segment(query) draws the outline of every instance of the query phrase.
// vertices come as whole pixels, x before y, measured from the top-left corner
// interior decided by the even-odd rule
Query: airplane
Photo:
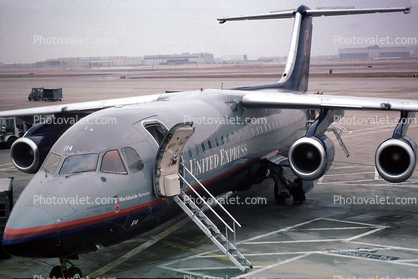
[[[323,176],[333,163],[335,147],[325,133],[336,117],[342,117],[345,110],[399,111],[401,116],[392,136],[377,147],[375,158],[376,167],[381,177],[390,182],[406,181],[415,170],[417,145],[407,134],[409,120],[418,109],[418,101],[376,98],[369,98],[307,94],[309,72],[313,17],[395,12],[409,13],[411,8],[332,9],[316,10],[301,5],[296,10],[275,12],[261,15],[220,18],[219,22],[246,20],[294,18],[289,54],[284,72],[277,83],[224,89],[202,90],[33,108],[0,112],[0,117],[17,117],[28,121],[39,115],[51,115],[44,123],[35,125],[13,144],[10,150],[13,164],[21,171],[35,174],[19,197],[4,230],[3,247],[8,254],[25,257],[58,257],[61,263],[51,270],[50,277],[82,277],[82,271],[69,262],[80,254],[87,253],[122,242],[152,229],[184,212],[188,215],[217,246],[243,271],[252,268],[251,264],[205,215],[203,210],[209,210],[216,202],[199,207],[193,202],[192,197],[216,197],[231,191],[244,191],[268,178],[273,178],[275,198],[279,204],[292,197],[295,203],[303,203],[306,193],[313,188],[313,182]],[[289,167],[297,178],[293,182],[283,176],[283,167]]]

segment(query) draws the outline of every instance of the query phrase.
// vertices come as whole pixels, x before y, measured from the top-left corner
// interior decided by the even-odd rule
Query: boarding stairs
[[[195,179],[209,196],[211,202],[208,203],[187,181],[180,173],[178,175],[187,187],[193,191],[196,196],[196,199],[201,199],[203,206],[200,207],[181,189],[180,194],[174,197],[175,201],[183,210],[206,235],[242,272],[245,272],[247,267],[251,269],[253,267],[249,261],[240,253],[236,247],[236,231],[235,229],[236,225],[241,226],[213,195],[204,187],[186,167],[182,164],[184,169]],[[217,218],[225,225],[225,236],[220,230],[204,212],[208,209],[212,211]],[[221,209],[225,212],[232,221],[232,227],[211,207],[217,205],[219,205]],[[234,239],[232,244],[228,239],[228,230],[232,233]]]

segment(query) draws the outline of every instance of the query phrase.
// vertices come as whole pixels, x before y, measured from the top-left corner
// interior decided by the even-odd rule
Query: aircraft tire
[[[7,259],[11,257],[11,256],[4,251],[2,247],[2,243],[0,239],[0,259]]]
[[[65,273],[65,278],[82,278],[82,274],[81,269],[78,268],[73,266],[74,267],[69,268]]]
[[[17,139],[15,136],[10,137],[7,141],[7,145],[9,149],[10,149],[13,144]]]
[[[294,201],[293,204],[302,204],[306,199],[305,194],[302,187],[303,183],[301,179],[297,178],[294,181],[293,185],[290,189],[290,193],[292,196]]]
[[[286,203],[285,202],[286,198],[289,198],[290,196],[288,193],[283,191],[284,187],[285,189],[285,184],[280,180],[282,179],[275,179],[274,190],[274,196],[277,203],[278,204],[282,205]]]
[[[55,266],[51,271],[49,277],[50,278],[62,278],[63,276],[61,269],[61,266]]]

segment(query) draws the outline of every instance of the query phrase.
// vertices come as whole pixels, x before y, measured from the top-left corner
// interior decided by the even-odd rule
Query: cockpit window
[[[41,169],[42,169],[51,174],[54,174],[60,162],[61,158],[61,156],[57,154],[53,153],[49,153],[49,154],[43,165]]]
[[[61,168],[59,174],[68,174],[84,172],[95,171],[97,166],[98,156],[98,154],[92,153],[93,154],[88,154],[72,155],[68,157],[65,159]]]
[[[133,148],[129,147],[125,147],[121,149],[122,151],[122,153],[128,165],[128,167],[131,173],[135,173],[143,169],[144,167],[143,161],[141,159],[137,153]]]
[[[127,174],[126,168],[125,167],[123,163],[118,150],[113,150],[106,152],[104,156],[103,157],[101,166],[100,171],[103,172],[110,173],[123,174]]]

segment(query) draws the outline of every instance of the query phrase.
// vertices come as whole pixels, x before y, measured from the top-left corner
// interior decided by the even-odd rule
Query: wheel
[[[72,266],[74,267],[69,268],[65,273],[65,278],[82,278],[82,273],[80,269],[76,267]]]
[[[32,101],[32,99],[29,95],[28,100],[31,101]]]
[[[306,199],[305,194],[302,187],[303,183],[301,179],[297,178],[294,181],[293,185],[290,189],[290,194],[292,195],[294,202],[293,204],[302,204]]]
[[[274,190],[274,195],[275,199],[278,204],[285,204],[286,197],[287,198],[291,197],[290,196],[287,192],[283,191],[285,188],[285,184],[280,180],[282,179],[277,179],[276,181],[275,179]]]
[[[9,149],[10,149],[13,144],[17,139],[15,136],[10,137],[7,141],[7,145]]]
[[[2,247],[2,243],[0,240],[0,259],[7,259],[11,257],[11,256],[4,251]]]
[[[62,272],[61,271],[61,266],[55,266],[51,271],[49,277],[52,278],[62,278],[63,276]]]

